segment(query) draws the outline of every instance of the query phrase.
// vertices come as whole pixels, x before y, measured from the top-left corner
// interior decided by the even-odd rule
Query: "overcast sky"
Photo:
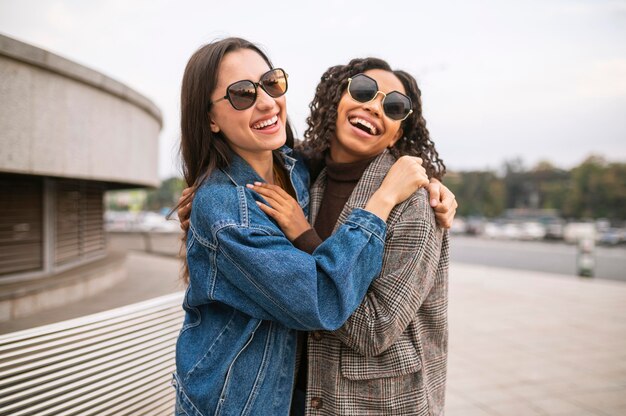
[[[626,0],[434,1],[274,1],[66,0],[0,0],[0,33],[46,49],[94,69],[124,83],[153,100],[165,117],[160,139],[159,176],[163,178],[178,174],[179,92],[183,69],[190,55],[203,44],[220,37],[241,36],[262,45],[276,65],[289,71],[288,111],[299,136],[304,132],[307,109],[320,75],[330,66],[346,62],[353,57],[377,56],[385,59],[394,67],[414,74],[423,92],[424,112],[432,138],[449,169],[499,168],[504,160],[521,156],[528,167],[544,159],[566,168],[576,165],[593,152],[614,161],[626,162]]]

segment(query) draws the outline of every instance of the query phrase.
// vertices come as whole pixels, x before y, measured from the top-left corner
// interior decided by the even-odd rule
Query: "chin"
[[[283,131],[282,133],[278,133],[275,137],[269,137],[260,138],[266,149],[271,150],[275,150],[285,145],[286,141],[286,135]]]

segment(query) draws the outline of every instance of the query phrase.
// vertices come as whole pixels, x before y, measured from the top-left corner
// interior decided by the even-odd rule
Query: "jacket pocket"
[[[420,355],[409,335],[405,333],[390,347],[385,351],[379,355],[366,357],[346,346],[341,344],[341,362],[340,364],[342,376],[350,380],[367,380],[388,377],[393,377],[418,372],[422,367]]]

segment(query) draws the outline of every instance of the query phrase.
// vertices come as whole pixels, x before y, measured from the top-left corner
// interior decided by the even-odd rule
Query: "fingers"
[[[273,208],[259,201],[256,201],[257,204],[262,211],[272,218],[276,220],[278,219],[279,215],[278,211],[277,211]]]
[[[279,197],[285,201],[293,201],[297,203],[298,202],[282,188],[280,186],[268,184],[267,183],[255,182],[251,188],[258,192],[260,190],[267,190],[275,192]]]
[[[439,184],[437,183],[430,183],[427,189],[428,189],[431,207],[435,208],[439,205],[440,199],[440,192],[441,188]]]
[[[429,185],[429,181],[427,177],[422,179],[419,182],[419,188],[426,187]]]
[[[458,205],[455,196],[446,186],[440,185],[441,194],[440,203],[435,207],[435,211],[440,212],[446,212],[450,210],[455,210]]]
[[[183,190],[181,196],[178,201],[179,209],[178,207],[177,213],[180,224],[181,230],[186,231],[189,227],[189,219],[191,211],[191,196],[193,188],[189,187]],[[188,200],[190,202],[183,203]]]
[[[456,210],[458,206],[455,196],[448,188],[441,184],[441,195],[442,199],[440,203],[434,208],[435,213],[437,222],[440,227],[447,229],[451,228],[454,218],[456,214]]]
[[[419,164],[420,165],[424,164],[422,158],[414,156],[410,156],[406,155],[405,156],[401,156],[398,160],[398,161],[403,160],[411,161]]]
[[[263,197],[269,202],[272,201],[272,205],[275,208],[281,207],[285,208],[289,207],[290,203],[296,201],[279,186],[255,182],[255,185],[246,185],[249,189],[253,190]]]
[[[191,202],[188,203],[180,206],[177,211],[178,218],[181,223],[189,219],[191,210]],[[179,203],[183,203],[182,198],[179,201]]]
[[[425,169],[423,166],[419,165],[417,169],[418,181],[419,187],[427,187],[430,183],[430,182]]]
[[[447,213],[435,213],[437,225],[442,228],[447,229],[451,228],[454,216],[455,215],[451,212]]]

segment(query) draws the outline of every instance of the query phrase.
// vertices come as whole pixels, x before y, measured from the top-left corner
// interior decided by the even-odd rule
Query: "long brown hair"
[[[214,170],[227,167],[230,163],[233,153],[226,138],[221,131],[217,133],[211,132],[209,114],[212,104],[210,98],[217,86],[219,66],[222,60],[227,53],[243,49],[249,49],[255,51],[263,58],[270,68],[274,68],[267,55],[256,45],[242,38],[231,37],[210,43],[199,48],[190,58],[184,72],[181,91],[181,132],[180,153],[182,160],[182,170],[187,186],[192,188],[192,192],[171,211],[173,212],[190,201],[197,188],[209,177]],[[287,146],[293,147],[293,131],[288,120],[286,126]],[[189,275],[186,261],[184,261],[182,273],[183,280],[187,283]],[[182,252],[187,238],[188,231],[184,232]]]
[[[307,128],[304,134],[305,139],[299,146],[304,153],[310,158],[319,158],[329,147],[331,139],[335,136],[338,104],[348,85],[348,78],[371,69],[379,69],[391,72],[396,75],[403,85],[407,94],[413,102],[413,112],[402,124],[404,135],[390,150],[396,157],[404,155],[418,156],[423,159],[423,164],[429,177],[441,179],[446,171],[445,165],[439,156],[434,143],[431,139],[422,112],[421,92],[416,81],[410,74],[400,70],[392,70],[386,61],[376,58],[352,59],[347,65],[339,65],[331,67],[323,74],[319,83],[313,100],[309,106],[311,112],[307,120]]]

